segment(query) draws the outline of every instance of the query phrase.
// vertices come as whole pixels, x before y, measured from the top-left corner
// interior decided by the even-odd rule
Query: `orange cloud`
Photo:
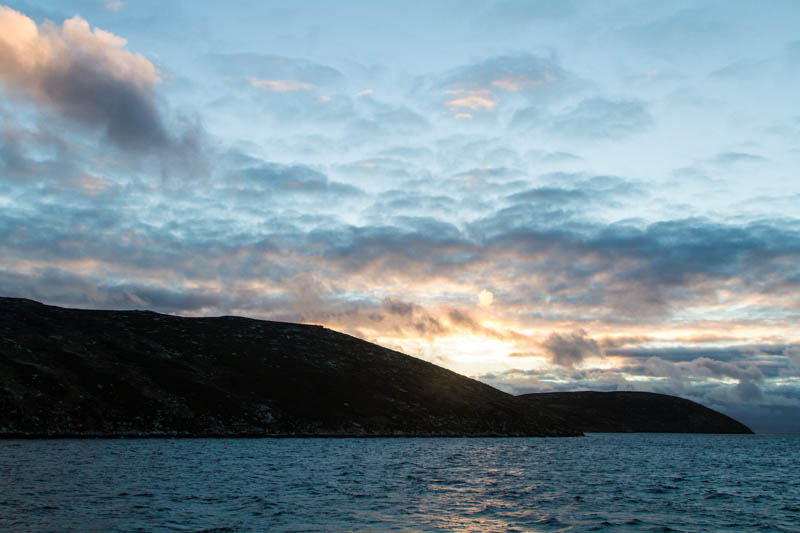
[[[6,83],[32,93],[39,98],[47,100],[53,98],[45,86],[52,76],[71,67],[77,60],[88,60],[115,79],[143,87],[150,87],[160,80],[154,65],[141,55],[131,53],[123,48],[128,43],[125,39],[98,28],[91,29],[88,23],[78,16],[65,20],[61,28],[47,21],[40,27],[30,18],[5,6],[0,6],[0,79]]]
[[[486,289],[482,289],[478,296],[478,302],[481,307],[490,307],[494,300],[494,294]]]
[[[60,27],[49,21],[38,26],[30,17],[6,7],[0,6],[0,86],[4,86],[12,96],[31,101],[57,111],[69,119],[87,125],[104,129],[109,139],[120,147],[128,149],[163,150],[171,144],[154,99],[154,87],[160,80],[157,70],[149,60],[125,49],[126,39],[98,28],[92,29],[86,21],[78,16],[65,20]]]
[[[515,92],[536,87],[552,82],[554,78],[549,70],[545,70],[543,78],[539,79],[535,78],[513,77],[500,78],[492,81],[490,86],[497,88],[506,90],[511,92]]]
[[[486,89],[472,90],[464,89],[446,90],[445,94],[454,96],[454,98],[445,102],[445,105],[454,109],[462,108],[474,111],[488,111],[494,109],[496,102],[493,98],[491,92]]]

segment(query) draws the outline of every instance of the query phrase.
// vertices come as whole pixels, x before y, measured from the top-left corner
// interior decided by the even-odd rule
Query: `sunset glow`
[[[800,10],[795,2],[776,3],[768,11],[753,3],[698,2],[685,9],[676,3],[573,2],[548,10],[551,3],[487,2],[478,7],[457,2],[364,4],[270,2],[251,5],[245,17],[206,2],[31,2],[0,7],[0,294],[83,308],[144,309],[190,316],[235,315],[319,324],[397,349],[514,393],[560,390],[642,390],[679,394],[741,418],[774,426],[800,414],[800,122],[796,100],[800,89]]]

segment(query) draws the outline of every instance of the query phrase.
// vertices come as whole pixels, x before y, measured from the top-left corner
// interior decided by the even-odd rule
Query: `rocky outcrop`
[[[230,317],[186,318],[139,311],[95,311],[58,308],[23,299],[0,298],[0,434],[7,436],[172,436],[362,436],[385,435],[436,436],[564,436],[581,434],[558,417],[489,386],[424,361],[322,327]]]
[[[686,399],[666,395],[643,392],[597,392],[585,391],[579,392],[526,394],[518,397],[520,402],[528,405],[532,411],[548,411],[564,420],[569,424],[583,432],[655,432],[678,433],[753,433],[749,428],[728,416]]]

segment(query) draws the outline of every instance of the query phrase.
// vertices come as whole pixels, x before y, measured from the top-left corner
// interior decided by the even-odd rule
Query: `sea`
[[[581,438],[413,438],[8,440],[0,441],[0,531],[12,531],[490,531],[800,531],[800,435],[589,434]]]

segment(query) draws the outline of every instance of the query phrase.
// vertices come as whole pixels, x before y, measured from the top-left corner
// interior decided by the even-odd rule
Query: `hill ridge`
[[[566,393],[514,396],[434,364],[316,324],[268,321],[229,315],[214,317],[184,317],[143,310],[122,311],[63,308],[25,299],[0,297],[0,436],[277,436],[576,436],[595,427],[564,406]],[[745,432],[750,430],[734,421],[713,426],[725,432]],[[696,426],[674,419],[671,427],[696,432]],[[696,404],[711,420],[721,414]],[[623,418],[615,431],[628,431],[631,427]],[[661,409],[662,416],[672,419],[677,417]],[[596,413],[601,421],[614,418]],[[652,427],[668,427],[661,420]]]

